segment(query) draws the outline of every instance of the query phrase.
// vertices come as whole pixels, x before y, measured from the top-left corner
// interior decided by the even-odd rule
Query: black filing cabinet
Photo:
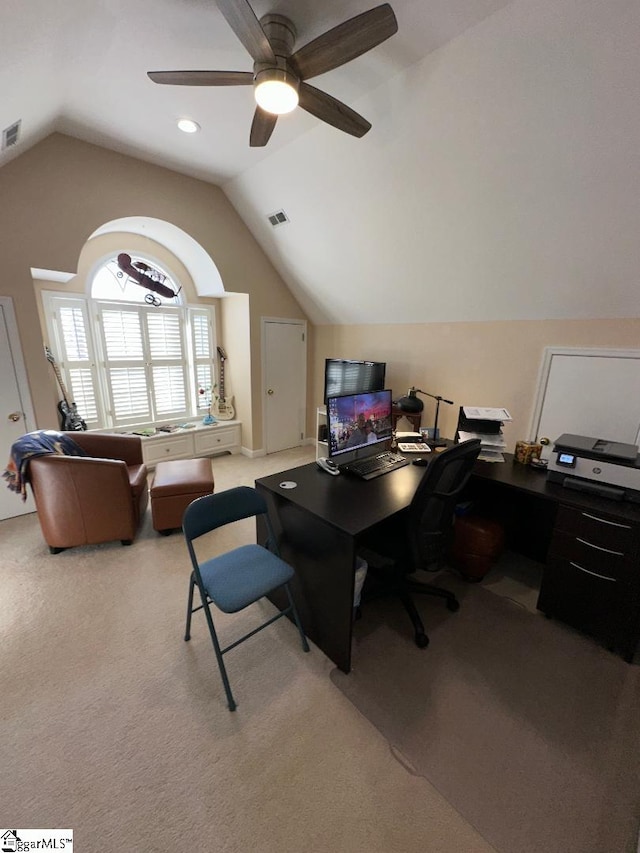
[[[591,511],[561,504],[558,510],[538,600],[538,608],[549,616],[557,618],[597,638],[631,663],[638,642],[640,627],[640,524],[614,514]]]

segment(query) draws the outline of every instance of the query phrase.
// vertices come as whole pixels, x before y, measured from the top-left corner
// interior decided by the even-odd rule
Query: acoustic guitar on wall
[[[227,357],[225,352],[222,347],[218,346],[217,349],[220,359],[219,384],[219,394],[214,397],[212,407],[213,415],[220,420],[230,420],[234,418],[235,414],[233,397],[225,397],[224,378],[224,367]]]
[[[60,428],[64,431],[82,431],[87,430],[87,425],[78,412],[75,402],[70,402],[64,382],[61,375],[60,369],[49,347],[45,346],[45,353],[48,360],[52,365],[63,399],[58,402],[57,406],[60,418]]]

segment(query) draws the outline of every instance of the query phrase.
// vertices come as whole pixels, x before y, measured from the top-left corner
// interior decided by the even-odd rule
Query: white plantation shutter
[[[60,322],[65,352],[65,360],[80,361],[89,359],[89,353],[85,317],[82,305],[61,305],[59,309]]]
[[[156,412],[159,416],[164,417],[174,413],[186,413],[186,388],[184,368],[180,366],[153,366],[153,382]]]
[[[194,354],[196,359],[210,359],[212,354],[212,345],[210,331],[210,317],[203,311],[192,309],[191,314],[191,318],[194,346]]]
[[[208,389],[212,388],[212,372],[210,364],[200,364],[196,366],[196,374],[197,396],[198,396],[197,405],[198,409],[204,411],[208,409],[211,401],[211,393]],[[200,393],[201,388],[205,393]]]
[[[91,428],[115,426],[147,425],[157,422],[180,422],[195,416],[200,417],[207,406],[206,398],[198,394],[198,388],[211,388],[215,380],[214,366],[213,308],[185,308],[174,305],[157,307],[140,304],[93,301],[80,296],[69,298],[47,292],[43,297],[47,322],[70,400],[75,400],[80,414]]]
[[[94,378],[92,369],[88,368],[68,368],[71,392],[71,396],[77,407],[79,413],[86,423],[97,424],[98,420],[98,410],[96,396],[96,383]]]
[[[180,309],[136,306],[102,306],[101,311],[102,325],[109,393],[114,424],[134,423],[187,417],[189,412],[187,389],[187,365],[183,313]]]
[[[201,411],[206,411],[211,403],[213,386],[216,380],[213,365],[213,353],[214,349],[212,317],[209,311],[200,309],[190,309],[189,313],[190,319],[193,360],[195,371],[195,391],[197,408]],[[199,394],[200,389],[204,389],[207,393]]]
[[[152,367],[152,385],[156,417],[163,419],[174,417],[185,417],[187,413],[187,377],[183,323],[180,313],[173,311],[146,310],[146,317],[150,356]]]
[[[118,309],[106,309],[101,310],[103,334],[107,362],[129,360],[143,362],[143,343],[140,313],[139,309],[126,310]]]
[[[55,350],[59,368],[66,386],[70,402],[75,402],[79,415],[87,424],[89,428],[98,426],[103,417],[100,405],[99,383],[87,302],[85,298],[62,298],[47,294],[46,307]]]
[[[177,359],[182,360],[184,355],[183,348],[181,324],[179,314],[172,314],[156,312],[147,314],[147,325],[149,337],[149,347],[152,360],[161,359]]]
[[[125,308],[100,306],[100,314],[109,405],[114,424],[143,422],[152,418],[152,412],[145,356],[141,310],[137,307]]]
[[[145,368],[126,367],[128,368],[113,368],[108,370],[108,377],[115,421],[122,422],[128,419],[143,420],[148,419],[151,414],[149,399],[148,386]]]

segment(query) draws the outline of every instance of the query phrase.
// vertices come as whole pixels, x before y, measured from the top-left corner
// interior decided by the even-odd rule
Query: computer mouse
[[[420,458],[413,459],[411,463],[417,466],[425,466],[429,465],[429,460],[424,458],[418,457]]]

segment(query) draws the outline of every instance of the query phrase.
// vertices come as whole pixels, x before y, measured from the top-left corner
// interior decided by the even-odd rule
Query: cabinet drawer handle
[[[573,562],[570,561],[570,565],[579,570],[583,572],[602,579],[614,582],[617,582],[617,579],[615,578],[599,574],[586,569]]]
[[[576,536],[576,541],[591,548],[610,554],[620,556],[624,556],[624,552],[613,550],[598,546]]]
[[[583,517],[585,517],[603,524],[607,524],[616,527],[629,530],[632,529],[631,525],[628,525],[607,520],[591,515],[585,512],[582,512]]]

